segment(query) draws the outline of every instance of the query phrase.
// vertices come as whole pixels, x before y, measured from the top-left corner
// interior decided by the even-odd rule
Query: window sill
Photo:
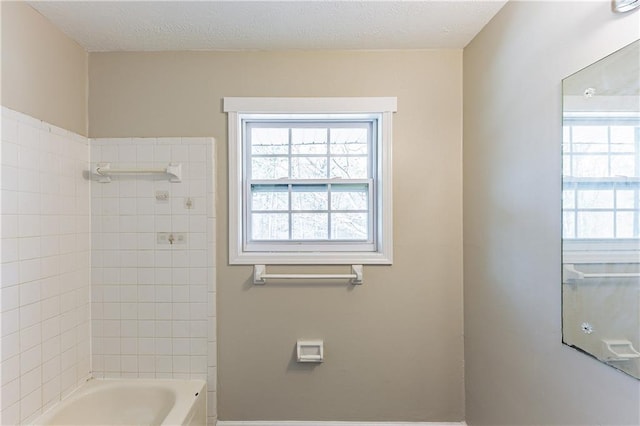
[[[260,264],[283,265],[340,265],[351,264],[374,265],[392,265],[392,255],[389,253],[359,252],[342,252],[338,253],[334,252],[327,253],[319,252],[295,253],[271,252],[251,253],[245,252],[234,254],[230,253],[229,263],[232,265],[249,265]]]

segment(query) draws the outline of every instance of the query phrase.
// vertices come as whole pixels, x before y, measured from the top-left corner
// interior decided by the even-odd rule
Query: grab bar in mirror
[[[98,176],[98,181],[102,183],[107,183],[112,181],[110,175],[125,174],[123,175],[154,174],[164,174],[168,175],[171,182],[181,182],[182,169],[180,164],[170,163],[166,168],[133,168],[111,169],[111,163],[99,163],[92,170],[94,174]]]
[[[566,283],[589,278],[633,278],[640,277],[640,273],[587,273],[576,270],[574,264],[564,264],[563,273],[563,282]]]
[[[352,274],[268,274],[266,271],[266,265],[254,265],[253,282],[254,284],[259,285],[265,284],[267,279],[301,279],[305,280],[312,279],[332,280],[339,279],[345,279],[349,280],[349,284],[358,285],[363,283],[363,265],[351,265]]]

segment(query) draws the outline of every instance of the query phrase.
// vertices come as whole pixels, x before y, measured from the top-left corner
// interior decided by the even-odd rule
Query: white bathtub
[[[206,425],[206,383],[200,380],[119,379],[91,379],[58,404],[41,416],[34,424],[40,425]]]

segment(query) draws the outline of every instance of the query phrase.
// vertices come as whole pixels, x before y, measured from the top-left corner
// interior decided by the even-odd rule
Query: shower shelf
[[[111,175],[167,175],[170,182],[181,182],[182,170],[182,165],[179,163],[170,163],[166,168],[125,168],[119,169],[115,168],[111,168],[111,163],[98,163],[92,170],[93,174],[98,175],[98,181],[102,183],[107,183],[111,182]]]

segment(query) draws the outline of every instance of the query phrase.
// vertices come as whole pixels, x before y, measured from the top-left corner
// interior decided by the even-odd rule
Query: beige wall
[[[157,136],[215,136],[218,141],[217,279],[218,293],[219,417],[224,420],[384,420],[459,421],[464,418],[463,383],[461,201],[462,51],[351,52],[262,52],[96,53],[90,54],[90,136],[95,137]],[[316,286],[250,286],[251,267],[227,265],[227,179],[226,116],[220,111],[223,96],[398,96],[398,109],[394,124],[394,205],[395,261],[394,266],[365,266],[365,285],[353,289],[343,284]],[[324,338],[326,347],[326,362],[315,367],[291,362],[296,338]]]
[[[595,2],[509,2],[464,51],[464,282],[466,410],[468,425],[640,425],[640,382],[566,346],[561,345],[560,207],[561,79],[640,37],[640,10],[624,16],[612,14],[609,0]]]
[[[1,102],[3,106],[21,112],[82,135],[87,135],[87,73],[88,55],[80,46],[65,35],[26,3],[3,1],[0,3],[1,21],[1,48],[2,52],[1,71]]]

